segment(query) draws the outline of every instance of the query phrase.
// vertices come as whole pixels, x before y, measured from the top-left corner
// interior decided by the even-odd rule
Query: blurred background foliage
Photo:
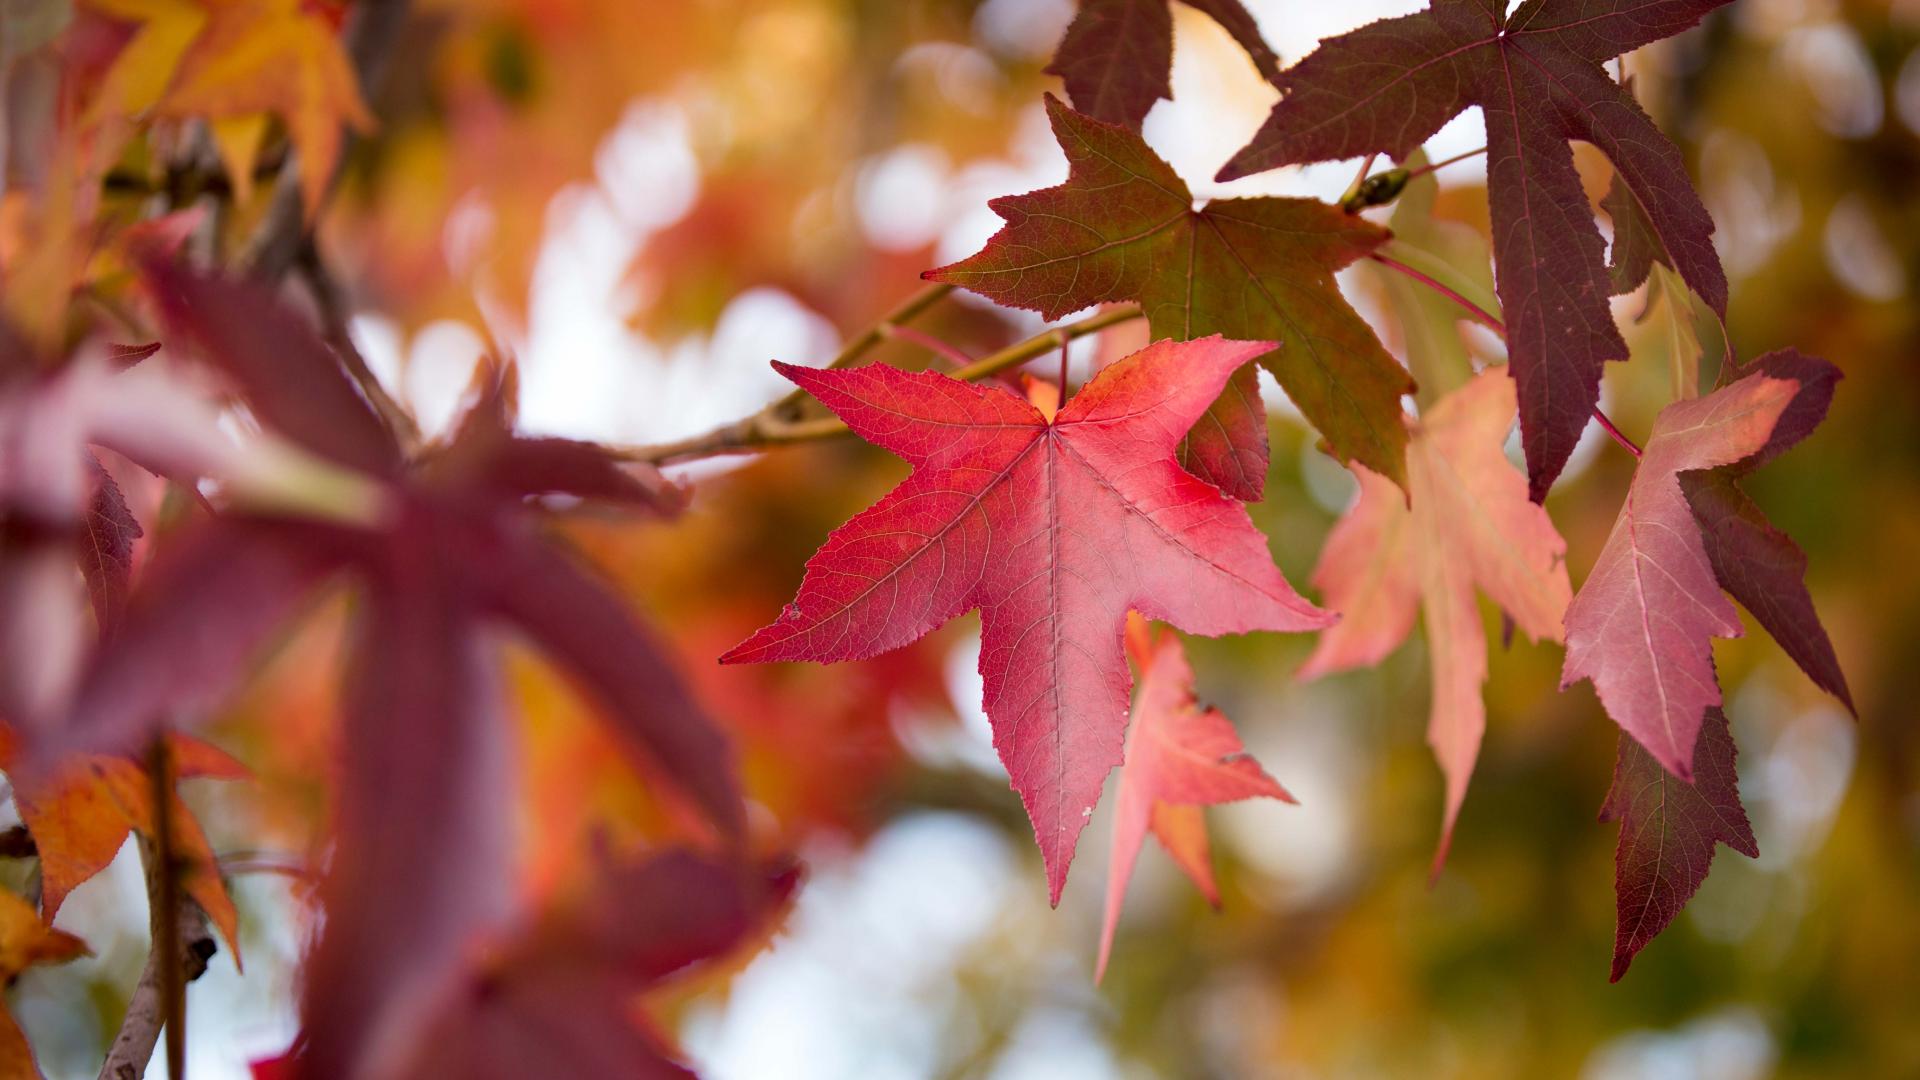
[[[689,469],[694,508],[673,524],[588,521],[571,538],[669,634],[706,705],[737,737],[761,843],[802,852],[812,875],[790,920],[762,952],[660,1004],[692,1055],[716,1077],[1920,1076],[1920,459],[1920,4],[1910,0],[1737,0],[1696,31],[1626,59],[1639,96],[1683,149],[1714,218],[1733,289],[1729,334],[1741,357],[1789,345],[1833,359],[1846,373],[1827,426],[1748,484],[1755,498],[1810,554],[1809,582],[1862,708],[1857,723],[1805,681],[1761,630],[1716,646],[1761,859],[1721,852],[1704,890],[1618,985],[1609,985],[1614,827],[1596,824],[1617,734],[1586,686],[1558,694],[1559,649],[1518,642],[1492,656],[1488,738],[1445,873],[1426,882],[1442,786],[1423,740],[1427,685],[1420,635],[1376,670],[1296,685],[1308,640],[1276,636],[1189,642],[1200,684],[1302,805],[1243,804],[1212,811],[1225,903],[1215,914],[1157,851],[1142,858],[1105,986],[1091,985],[1106,811],[1098,813],[1060,910],[1048,911],[1037,853],[978,714],[977,624],[965,619],[898,653],[857,665],[719,668],[712,658],[778,612],[825,534],[905,475],[884,452],[841,441]],[[387,81],[366,95],[380,126],[353,147],[320,237],[348,290],[361,350],[431,431],[445,427],[484,351],[518,359],[526,427],[636,444],[677,438],[743,415],[782,391],[766,360],[818,363],[918,286],[918,271],[970,252],[998,225],[985,201],[1065,176],[1039,110],[1047,57],[1073,9],[1066,0],[428,0],[418,5]],[[215,731],[260,779],[189,792],[220,849],[232,853],[247,936],[245,977],[224,957],[193,993],[197,1074],[238,1076],[293,1035],[292,969],[306,931],[307,868],[323,838],[341,602],[307,617]],[[607,746],[572,689],[528,654],[509,665],[523,721],[522,851],[530,897],[576,889],[603,849],[649,844],[681,827]],[[1146,136],[1206,196],[1277,192],[1339,197],[1355,163],[1282,171],[1223,186],[1207,179],[1262,119],[1274,95],[1217,25],[1177,4],[1175,94],[1148,118]],[[144,951],[138,869],[124,858],[62,911],[95,947],[96,959],[24,976],[9,994],[51,1076],[73,1075],[95,1056]],[[1353,485],[1269,384],[1274,454],[1268,501],[1253,510],[1289,577],[1302,583]],[[1631,459],[1591,438],[1549,502],[1579,584],[1627,489]],[[1285,63],[1325,36],[1421,6],[1416,0],[1248,0]],[[1638,438],[1673,394],[1669,336],[1650,319],[1605,381],[1608,412]],[[1034,332],[1031,317],[956,298],[916,324],[975,355]],[[1476,158],[1441,170],[1434,214],[1485,231],[1484,169]],[[1401,338],[1381,279],[1352,273],[1343,282],[1396,349]],[[1140,344],[1135,326],[1075,349],[1079,374]],[[1435,160],[1481,145],[1477,113],[1429,144]],[[1707,380],[1719,366],[1720,330],[1698,309]],[[1605,193],[1608,166],[1582,154],[1591,196]],[[917,367],[930,357],[894,341],[879,357]],[[1476,356],[1497,357],[1496,340],[1464,330]],[[242,231],[265,200],[256,193],[229,226]]]

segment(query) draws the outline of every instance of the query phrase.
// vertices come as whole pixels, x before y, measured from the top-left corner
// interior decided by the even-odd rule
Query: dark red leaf
[[[966,287],[1004,304],[1038,311],[1049,320],[1102,301],[1137,300],[1146,311],[1153,337],[1185,340],[1218,333],[1237,340],[1272,340],[1279,348],[1259,358],[1343,461],[1355,460],[1404,486],[1406,433],[1400,398],[1413,390],[1412,380],[1338,291],[1333,274],[1383,244],[1388,234],[1370,223],[1313,200],[1285,198],[1215,200],[1197,211],[1187,185],[1138,135],[1075,112],[1049,97],[1049,116],[1072,169],[1066,184],[991,203],[1007,223],[982,251],[964,261],[927,272],[926,277]],[[1267,464],[1266,421],[1253,371],[1244,367],[1187,438],[1180,459],[1190,471],[1238,499],[1257,500],[1263,489]]]
[[[507,725],[499,714],[497,675],[456,582],[443,572],[440,538],[425,526],[394,543],[385,569],[372,575],[348,674],[335,851],[323,894],[328,919],[307,968],[304,1007],[306,1047],[297,1075],[327,1080],[388,1075],[403,1060],[440,999],[452,992],[474,945],[508,915],[512,803]]]
[[[1749,857],[1758,857],[1757,844],[1738,796],[1735,765],[1736,751],[1726,716],[1718,706],[1707,709],[1699,733],[1692,784],[1676,778],[1632,738],[1622,734],[1612,786],[1600,813],[1600,820],[1622,823],[1616,854],[1617,929],[1611,981],[1620,980],[1637,952],[1670,924],[1706,877],[1717,841]]]
[[[1078,12],[1066,32],[1046,73],[1060,75],[1077,111],[1137,130],[1156,101],[1172,97],[1170,82],[1173,47],[1173,25],[1168,0],[1081,0]],[[1261,36],[1256,22],[1238,0],[1185,0],[1190,6],[1211,16],[1246,50],[1262,77],[1272,81],[1279,77],[1278,61]]]
[[[1737,479],[1806,437],[1824,418],[1840,373],[1830,362],[1791,351],[1771,353],[1727,374],[1726,379],[1757,373],[1796,381],[1800,389],[1775,425],[1766,446],[1749,460],[1717,470],[1682,474],[1679,483],[1698,521],[1707,556],[1719,584],[1751,613],[1817,686],[1833,694],[1857,713],[1840,664],[1804,583],[1807,559],[1790,537],[1774,528],[1757,505],[1738,487]]]
[[[1625,359],[1629,352],[1611,318],[1604,246],[1576,173],[1568,140],[1590,142],[1610,158],[1659,246],[1691,287],[1718,313],[1725,314],[1727,284],[1710,240],[1713,223],[1693,189],[1678,151],[1600,65],[1610,58],[1689,28],[1728,0],[1531,0],[1507,17],[1503,0],[1436,0],[1426,12],[1378,22],[1329,40],[1280,77],[1285,95],[1254,139],[1219,173],[1222,181],[1284,165],[1384,153],[1402,160],[1458,112],[1477,104],[1484,110],[1488,142],[1488,176],[1498,287],[1521,404],[1522,432],[1534,500],[1543,499],[1588,422],[1605,360]]]
[[[173,715],[197,716],[229,694],[273,633],[347,556],[349,538],[335,528],[230,516],[207,522],[161,548],[143,575],[142,587],[133,594],[117,633],[103,643],[90,662],[64,729],[55,736],[58,751],[135,752]]]
[[[486,610],[512,623],[597,698],[611,727],[635,753],[649,774],[685,794],[728,836],[739,837],[745,826],[729,745],[694,702],[667,659],[668,653],[610,590],[553,547],[527,533],[504,528],[465,537],[449,550],[466,561],[467,586]]]
[[[79,559],[100,633],[106,635],[115,627],[125,603],[131,579],[134,544],[144,533],[128,506],[121,490],[110,473],[95,458],[90,460],[95,486],[86,511],[83,537],[79,546]]]
[[[612,871],[580,908],[526,934],[487,969],[476,973],[422,1042],[419,1055],[402,1075],[420,1080],[459,1077],[474,1080],[515,1080],[535,1076],[567,1080],[599,1080],[604,1077],[692,1078],[663,1039],[636,1020],[631,998],[685,967],[726,954],[757,930],[790,894],[796,875],[784,865],[754,871],[675,852]]]
[[[286,307],[272,290],[257,283],[204,275],[176,264],[150,260],[146,265],[147,280],[171,331],[194,342],[205,359],[228,374],[264,424],[324,456],[362,471],[385,475],[396,470],[401,457],[395,438],[346,374],[337,356],[305,320]]]

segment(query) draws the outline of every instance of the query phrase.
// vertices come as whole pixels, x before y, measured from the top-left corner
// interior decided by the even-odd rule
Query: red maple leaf
[[[1110,769],[1120,762],[1130,684],[1121,643],[1128,609],[1200,634],[1317,629],[1334,621],[1287,584],[1242,506],[1181,469],[1172,456],[1181,438],[1239,366],[1274,347],[1269,342],[1231,342],[1215,337],[1187,343],[1159,342],[1101,371],[1050,420],[1010,390],[881,366],[826,371],[775,365],[845,420],[857,434],[907,459],[915,473],[883,500],[836,531],[810,561],[796,600],[777,619],[723,657],[723,662],[856,660],[899,647],[969,609],[982,610],[984,696],[997,747],[1035,827],[1056,904],[1078,839]]]
[[[1762,511],[1738,486],[1738,479],[1804,438],[1824,420],[1840,372],[1831,362],[1784,349],[1759,358],[1744,367],[1726,369],[1723,382],[1757,372],[1795,380],[1800,386],[1761,452],[1744,461],[1715,470],[1682,474],[1679,481],[1699,524],[1707,557],[1721,586],[1745,607],[1817,686],[1839,698],[1849,710],[1857,712],[1835,651],[1818,617],[1804,581],[1807,559],[1790,537],[1772,526]]]
[[[1568,608],[1563,687],[1590,678],[1610,716],[1677,777],[1690,779],[1696,738],[1704,712],[1723,703],[1712,665],[1711,637],[1740,637],[1743,629],[1732,603],[1722,592],[1696,513],[1683,488],[1683,474],[1734,467],[1745,469],[1772,457],[1810,430],[1831,391],[1830,378],[1804,386],[1798,376],[1811,369],[1785,365],[1775,354],[1737,371],[1738,380],[1704,397],[1670,404],[1657,418],[1616,523],[1590,575]],[[1813,399],[1819,400],[1818,414],[1808,412]],[[1748,604],[1759,604],[1758,594],[1748,594]],[[1823,361],[1799,360],[1828,369]]]
[[[650,1027],[632,999],[691,968],[718,959],[747,941],[786,903],[799,879],[787,863],[741,867],[673,850],[605,873],[591,894],[523,930],[465,973],[418,1036],[410,1057],[391,1074],[399,1078],[489,1080],[538,1076],[592,1078],[612,1076],[691,1080],[666,1036]],[[283,1057],[253,1064],[256,1080],[316,1074],[309,1045]]]
[[[314,331],[264,288],[150,263],[147,277],[172,334],[229,377],[260,420],[359,476],[378,493],[363,519],[335,521],[230,510],[168,539],[142,574],[117,627],[91,659],[54,750],[111,751],[143,745],[162,716],[196,717],[225,697],[271,634],[328,580],[350,577],[362,594],[346,701],[336,850],[323,892],[327,924],[306,971],[304,1075],[334,1077],[379,1070],[410,1051],[426,1012],[457,977],[469,949],[509,914],[509,733],[499,708],[491,639],[502,629],[518,631],[584,687],[640,768],[689,801],[725,838],[739,839],[744,818],[726,742],[695,706],[662,647],[623,603],[540,530],[537,499],[550,493],[671,513],[683,498],[653,470],[625,468],[603,448],[567,440],[522,438],[511,431],[509,385],[496,378],[448,445],[413,461]]]
[[[1616,853],[1617,932],[1610,982],[1620,980],[1638,951],[1670,924],[1706,877],[1717,841],[1755,859],[1758,847],[1737,792],[1734,744],[1725,714],[1717,707],[1710,707],[1700,728],[1691,784],[1674,777],[1632,738],[1622,735],[1612,784],[1600,813],[1600,820],[1622,823]]]
[[[1170,82],[1174,33],[1169,0],[1081,0],[1077,15],[1067,29],[1046,72],[1061,76],[1077,110],[1083,113],[1137,130],[1156,101],[1173,97]],[[1262,38],[1256,21],[1238,0],[1186,0],[1188,5],[1211,16],[1244,48],[1263,78],[1272,81],[1279,77],[1278,60]]]
[[[1623,4],[1613,0],[1531,0],[1508,16],[1503,0],[1435,0],[1426,12],[1380,21],[1326,41],[1279,79],[1285,94],[1255,138],[1219,172],[1222,181],[1285,165],[1384,153],[1402,160],[1457,113],[1475,105],[1483,108],[1488,144],[1488,185],[1499,295],[1505,316],[1533,498],[1540,501],[1562,469],[1596,404],[1603,362],[1628,358],[1628,349],[1611,318],[1605,246],[1578,178],[1568,140],[1588,142],[1608,156],[1648,228],[1637,236],[1656,238],[1668,261],[1710,306],[1724,317],[1728,287],[1710,239],[1714,224],[1694,191],[1679,152],[1601,66],[1604,61],[1689,28],[1727,0],[1669,0]]]
[[[1162,632],[1156,636],[1143,618],[1132,614],[1127,622],[1126,649],[1141,674],[1116,800],[1103,928],[1095,981],[1104,976],[1127,884],[1149,828],[1212,905],[1219,906],[1202,806],[1264,796],[1292,803],[1294,798],[1259,766],[1245,749],[1228,718],[1214,708],[1200,708],[1193,688],[1194,674],[1177,636]]]

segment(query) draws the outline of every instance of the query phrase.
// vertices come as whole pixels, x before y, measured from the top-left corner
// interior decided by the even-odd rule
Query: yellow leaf
[[[157,105],[178,72],[181,61],[207,22],[206,11],[190,0],[87,0],[87,6],[113,19],[140,23],[140,29],[118,54],[103,77],[99,91],[83,123],[92,127],[110,117],[137,118]]]
[[[268,129],[269,117],[265,112],[248,115],[216,119],[211,126],[212,137],[231,185],[233,204],[243,207],[251,201],[253,186],[253,170]]]
[[[86,945],[77,937],[45,925],[29,901],[9,891],[0,890],[0,982],[6,982],[28,968],[40,964],[61,963],[87,953]],[[0,1006],[0,1078],[36,1078],[40,1076],[27,1039],[4,1006]]]
[[[361,97],[353,71],[330,21],[305,11],[297,0],[224,0],[211,6],[211,23],[184,62],[180,84],[161,102],[160,111],[175,117],[235,118],[266,112],[282,118],[299,159],[299,180],[309,212],[317,203],[331,177],[340,150],[343,126],[370,131],[374,121]]]

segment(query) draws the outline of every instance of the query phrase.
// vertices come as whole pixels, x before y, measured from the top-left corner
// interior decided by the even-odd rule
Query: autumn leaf
[[[86,954],[88,950],[79,938],[48,926],[25,899],[8,890],[0,889],[0,984],[9,984],[18,975],[34,965],[62,963]],[[27,1038],[4,1005],[0,1005],[0,1076],[15,1080],[41,1076]]]
[[[1566,612],[1567,652],[1561,685],[1591,678],[1608,715],[1680,779],[1691,779],[1695,740],[1704,711],[1723,703],[1712,665],[1711,638],[1742,635],[1738,614],[1721,590],[1698,523],[1682,487],[1681,474],[1765,461],[1794,440],[1789,430],[1775,431],[1800,399],[1803,384],[1766,361],[1757,361],[1734,383],[1702,398],[1676,402],[1659,414],[1613,529],[1588,578]],[[1804,404],[1792,414],[1802,435]]]
[[[1727,285],[1711,240],[1713,223],[1692,187],[1679,152],[1601,66],[1606,60],[1687,29],[1728,0],[1681,0],[1623,5],[1611,0],[1531,0],[1507,16],[1501,0],[1435,0],[1426,12],[1380,21],[1331,39],[1280,77],[1285,94],[1255,138],[1219,172],[1222,181],[1286,165],[1385,153],[1402,160],[1456,114],[1474,105],[1483,109],[1488,143],[1488,183],[1499,294],[1506,321],[1512,374],[1518,384],[1522,435],[1534,500],[1543,500],[1589,420],[1604,362],[1629,356],[1611,316],[1605,248],[1575,169],[1569,139],[1590,143],[1608,157],[1673,266],[1715,312],[1725,316]]]
[[[1670,924],[1706,878],[1717,841],[1751,858],[1758,858],[1757,843],[1738,795],[1735,768],[1736,751],[1726,715],[1715,705],[1705,712],[1694,757],[1694,777],[1691,783],[1676,778],[1632,737],[1621,735],[1612,785],[1600,812],[1600,820],[1622,823],[1616,853],[1617,931],[1610,981],[1619,981],[1639,950]]]
[[[392,1066],[396,1031],[407,1032],[457,976],[470,948],[506,915],[508,731],[498,710],[493,641],[501,630],[518,633],[580,683],[637,764],[684,800],[707,834],[736,843],[746,827],[727,742],[693,703],[662,646],[616,596],[542,532],[536,497],[550,494],[671,514],[683,496],[649,467],[624,467],[602,447],[512,434],[504,387],[488,388],[447,447],[419,461],[405,462],[395,435],[351,383],[333,350],[266,289],[158,264],[147,269],[171,336],[236,383],[252,413],[379,491],[368,517],[330,520],[260,511],[221,513],[161,545],[128,602],[124,619],[89,661],[56,749],[97,751],[138,746],[153,735],[156,716],[198,718],[228,695],[274,632],[330,580],[349,579],[361,594],[361,617],[349,681],[335,855],[325,889],[327,924],[309,966],[305,1004],[309,1075],[335,1077]]]
[[[86,121],[87,127],[98,124],[108,117],[140,118],[158,105],[177,73],[182,60],[207,23],[208,10],[195,0],[85,0],[84,6],[115,20],[138,24],[133,33],[99,81]]]
[[[789,863],[741,867],[677,851],[609,870],[590,896],[521,935],[456,991],[436,1023],[418,1041],[414,1059],[396,1075],[423,1080],[445,1077],[504,1080],[535,1076],[588,1080],[609,1076],[693,1078],[669,1040],[637,1013],[632,999],[698,965],[712,963],[749,940],[783,906],[798,882],[798,873]]]
[[[14,733],[0,727],[0,766],[13,781],[13,797],[23,824],[34,841],[41,874],[41,907],[49,924],[73,890],[106,868],[117,856],[133,832],[153,836],[157,825],[151,778],[145,768],[129,758],[112,755],[88,755],[65,760],[52,771],[21,773],[15,770],[20,757]],[[184,889],[207,913],[239,964],[237,912],[227,891],[209,842],[192,810],[175,794],[169,800],[178,854],[186,868],[183,874]],[[177,779],[246,779],[247,768],[228,754],[199,740],[176,735],[168,737]]]
[[[1399,482],[1404,479],[1405,432],[1399,399],[1414,385],[1335,286],[1334,272],[1368,254],[1388,238],[1380,228],[1314,200],[1283,198],[1214,200],[1198,211],[1186,183],[1133,132],[1081,115],[1049,97],[1048,114],[1072,169],[1065,184],[990,204],[1008,222],[979,254],[923,276],[969,288],[999,303],[1038,311],[1049,320],[1101,302],[1137,299],[1145,310],[1154,337],[1187,340],[1211,334],[1275,343],[1260,359],[1342,461],[1354,460]],[[1266,426],[1253,370],[1242,369],[1190,435],[1180,460],[1196,475],[1243,501],[1260,497],[1267,467]]]
[[[80,564],[100,632],[105,634],[117,622],[130,583],[133,566],[134,543],[144,534],[113,476],[94,457],[91,461],[94,489],[87,505],[83,536],[79,544]]]
[[[1265,796],[1292,803],[1294,798],[1262,769],[1246,751],[1229,720],[1216,709],[1200,707],[1193,688],[1194,674],[1177,636],[1163,632],[1157,635],[1138,614],[1128,616],[1125,647],[1140,676],[1116,798],[1103,928],[1095,981],[1104,977],[1128,881],[1149,828],[1210,903],[1219,906],[1202,806]]]
[[[796,600],[771,624],[722,657],[723,662],[855,660],[897,648],[971,608],[982,609],[984,698],[998,749],[1033,823],[1057,904],[1075,844],[1110,769],[1120,762],[1130,684],[1120,638],[1128,609],[1199,634],[1320,628],[1333,618],[1302,599],[1283,578],[1242,506],[1182,470],[1172,457],[1179,441],[1235,370],[1273,345],[1209,338],[1189,343],[1159,342],[1107,368],[1074,395],[1051,422],[1010,390],[881,366],[825,371],[775,364],[780,371],[844,419],[857,434],[905,458],[916,470],[899,488],[835,532],[811,561]]]
[[[1313,580],[1343,621],[1326,631],[1299,674],[1304,679],[1379,662],[1409,635],[1417,605],[1425,619],[1432,687],[1428,738],[1447,780],[1442,828],[1432,870],[1442,867],[1484,734],[1485,710],[1481,690],[1487,676],[1486,636],[1475,596],[1476,587],[1488,595],[1532,638],[1559,642],[1570,595],[1563,540],[1543,508],[1529,501],[1524,479],[1501,451],[1516,414],[1515,387],[1502,371],[1491,368],[1436,404],[1415,425],[1408,452],[1411,501],[1378,475],[1356,467],[1360,495],[1326,540]]]
[[[1830,362],[1788,350],[1771,353],[1727,374],[1735,379],[1755,373],[1796,380],[1800,388],[1760,453],[1742,462],[1707,472],[1681,474],[1679,482],[1699,525],[1706,555],[1721,586],[1745,607],[1817,686],[1839,698],[1851,712],[1857,712],[1838,659],[1815,610],[1804,581],[1807,559],[1790,537],[1772,526],[1760,509],[1738,486],[1738,479],[1806,437],[1824,418],[1841,373]]]
[[[1075,107],[1080,113],[1137,130],[1156,100],[1172,98],[1170,81],[1174,35],[1169,0],[1081,0],[1078,12],[1066,31],[1047,73],[1061,76]],[[1262,77],[1272,82],[1279,77],[1278,61],[1261,36],[1256,22],[1238,0],[1186,0],[1188,5],[1211,16],[1244,48]]]

